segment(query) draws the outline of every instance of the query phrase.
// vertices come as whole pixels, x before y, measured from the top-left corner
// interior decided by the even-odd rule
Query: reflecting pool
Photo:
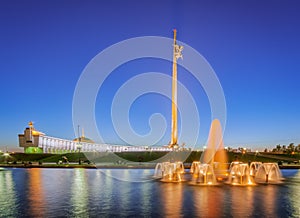
[[[282,174],[285,179],[283,183],[278,185],[234,186],[224,184],[217,186],[194,186],[187,183],[164,183],[151,179],[154,173],[152,169],[43,169],[39,168],[25,169],[16,169],[8,168],[0,173],[0,217],[98,217],[107,216],[138,217],[218,217],[300,217],[300,170],[281,170]]]

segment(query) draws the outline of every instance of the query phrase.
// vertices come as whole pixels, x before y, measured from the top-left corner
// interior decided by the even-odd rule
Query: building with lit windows
[[[83,133],[80,137],[73,140],[64,139],[48,136],[44,133],[37,131],[34,127],[32,122],[29,122],[29,127],[25,127],[24,134],[18,134],[19,140],[19,147],[23,147],[25,153],[68,153],[80,151],[83,152],[126,152],[159,151],[170,151],[173,149],[166,147],[162,147],[134,146],[118,145],[106,144],[97,144],[92,140],[85,137]]]

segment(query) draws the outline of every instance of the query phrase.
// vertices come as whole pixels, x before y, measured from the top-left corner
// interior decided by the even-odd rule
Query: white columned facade
[[[48,136],[44,134],[34,135],[36,144],[31,143],[31,147],[37,147],[41,149],[43,153],[63,153],[78,152],[78,142],[76,141],[64,139]],[[103,144],[99,144],[90,142],[86,142],[80,141],[81,148],[81,152],[132,152],[155,151],[170,151],[173,149],[168,147],[136,146],[121,145]],[[25,148],[24,144],[23,135],[19,135],[20,146]]]

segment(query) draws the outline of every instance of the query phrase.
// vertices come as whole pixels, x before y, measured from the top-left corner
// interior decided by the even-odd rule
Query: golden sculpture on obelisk
[[[173,51],[173,63],[172,82],[172,115],[171,134],[171,141],[169,147],[173,148],[177,148],[178,146],[177,138],[178,138],[177,119],[177,60],[178,58],[182,58],[182,54],[181,53],[183,49],[183,46],[181,46],[177,45],[176,40],[176,33],[177,33],[176,29],[173,30],[174,34]]]

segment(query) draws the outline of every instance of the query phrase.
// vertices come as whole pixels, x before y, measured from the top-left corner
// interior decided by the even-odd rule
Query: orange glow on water
[[[224,192],[220,192],[217,196],[215,193],[215,187],[211,186],[206,186],[208,187],[202,187],[201,190],[195,191],[193,195],[193,200],[195,209],[196,217],[212,217],[210,218],[216,217],[220,217],[222,214],[223,206],[222,201],[224,198]],[[195,187],[198,188],[200,187]]]
[[[161,192],[161,196],[164,207],[164,217],[182,217],[182,213],[183,197],[183,185],[178,183],[179,184],[169,183],[164,183],[164,192]]]
[[[30,203],[30,207],[29,209],[32,216],[33,217],[44,217],[45,209],[46,207],[42,181],[41,169],[37,168],[32,168],[28,174],[29,176],[29,189],[28,196]]]

